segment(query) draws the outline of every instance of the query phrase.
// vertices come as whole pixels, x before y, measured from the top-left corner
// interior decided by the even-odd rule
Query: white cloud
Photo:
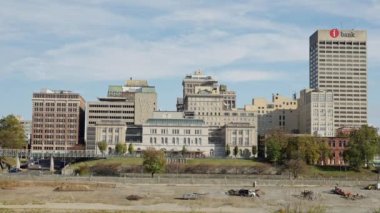
[[[131,77],[152,79],[170,76],[180,76],[198,68],[214,70],[219,69],[225,71],[228,66],[236,74],[249,76],[253,80],[266,80],[275,78],[276,72],[250,71],[259,69],[255,67],[256,63],[306,62],[308,58],[308,38],[314,27],[302,27],[272,18],[271,14],[263,15],[267,11],[272,11],[289,8],[312,8],[316,4],[294,4],[299,1],[283,2],[251,1],[233,4],[214,2],[215,3],[192,1],[180,3],[176,1],[133,2],[96,0],[88,2],[66,1],[44,1],[24,2],[6,1],[0,9],[0,34],[0,43],[21,43],[26,46],[18,45],[19,51],[4,52],[11,47],[0,49],[0,57],[3,63],[0,64],[0,73],[8,75],[17,74],[33,79],[57,79],[65,81],[78,80],[82,81],[101,80],[115,80]],[[380,53],[375,49],[380,46],[380,41],[373,36],[368,57],[372,61],[380,61]],[[239,63],[250,65],[241,69]],[[246,80],[234,76],[235,81]],[[130,13],[139,13],[139,9],[141,14],[135,16]],[[143,14],[144,10],[149,10],[148,14]],[[370,13],[371,18],[377,14]],[[338,13],[331,9],[330,13]]]
[[[22,58],[11,63],[5,70],[9,73],[20,73],[32,79],[89,80],[116,80],[122,78],[134,77],[150,79],[176,75],[182,75],[200,67],[216,67],[228,65],[232,65],[238,60],[257,62],[273,62],[306,60],[306,52],[298,40],[285,37],[280,39],[279,35],[267,34],[253,34],[241,36],[225,36],[221,32],[200,35],[195,34],[178,38],[153,41],[142,41],[126,36],[119,36],[65,45],[59,48],[49,50],[37,56]]]
[[[283,80],[286,76],[285,74],[281,72],[265,71],[245,70],[234,70],[230,71],[218,72],[211,75],[215,76],[219,80],[229,82],[234,82],[255,81],[261,81],[265,80],[266,81],[279,80],[279,79]]]

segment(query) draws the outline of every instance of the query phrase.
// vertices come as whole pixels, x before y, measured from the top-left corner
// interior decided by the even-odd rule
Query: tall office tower
[[[70,91],[52,90],[45,89],[39,92],[33,93],[32,104],[33,102],[32,117],[32,129],[31,148],[34,153],[43,150],[49,150],[54,151],[75,149],[78,144],[83,142],[84,132],[84,117],[85,101],[78,93],[74,93]]]
[[[310,78],[310,88],[319,89],[326,91],[332,91],[334,95],[334,123],[335,129],[342,127],[359,127],[367,123],[367,35],[366,31],[358,30],[343,30],[334,29],[330,30],[318,30],[309,38],[310,46],[309,60]]]

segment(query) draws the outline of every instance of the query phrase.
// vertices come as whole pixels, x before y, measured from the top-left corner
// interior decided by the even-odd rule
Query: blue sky
[[[84,1],[72,0],[16,0],[12,1],[0,0],[0,101],[0,115],[17,114],[30,120],[32,92],[42,88],[61,89],[76,91],[89,101],[106,95],[108,85],[113,84],[121,85],[128,78],[147,79],[151,85],[155,85],[158,93],[158,101],[160,110],[175,110],[176,97],[181,96],[183,77],[199,68],[237,92],[239,108],[250,103],[253,97],[265,97],[270,100],[272,92],[291,97],[292,93],[308,87],[308,38],[317,29],[363,29],[368,31],[369,123],[380,128],[380,97],[377,93],[380,89],[380,1],[374,0],[321,0],[317,1],[289,0],[228,1],[218,0],[165,1],[159,0],[149,1],[103,0]]]

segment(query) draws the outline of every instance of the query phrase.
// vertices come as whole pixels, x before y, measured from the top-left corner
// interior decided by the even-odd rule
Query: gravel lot
[[[109,212],[194,212],[274,212],[282,208],[296,208],[304,210],[311,208],[320,207],[326,209],[326,212],[343,212],[347,213],[370,212],[380,208],[380,191],[370,191],[362,190],[361,186],[349,187],[341,186],[343,190],[364,195],[365,199],[351,200],[329,193],[334,185],[282,185],[271,185],[260,186],[259,181],[257,186],[264,194],[260,197],[250,198],[229,196],[224,193],[230,189],[238,189],[243,188],[254,189],[250,184],[233,185],[213,184],[142,184],[120,183],[99,185],[95,182],[73,181],[60,182],[55,180],[42,182],[37,180],[27,181],[0,179],[0,212],[5,211],[25,212],[29,211],[36,212],[92,212],[96,211]],[[89,185],[92,191],[70,191],[58,192],[53,190],[58,186],[63,184],[72,184]],[[298,196],[304,190],[312,190],[316,195],[317,199],[312,201],[302,199]],[[191,192],[203,194],[198,200],[184,200],[180,199],[184,193],[193,193]],[[130,201],[125,198],[131,194],[142,196],[142,200]],[[7,181],[12,183],[7,185]]]

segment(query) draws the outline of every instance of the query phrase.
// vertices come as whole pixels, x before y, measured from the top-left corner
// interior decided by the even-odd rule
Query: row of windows
[[[102,133],[106,133],[108,129],[108,132],[111,133],[114,131],[116,132],[114,133],[119,133],[121,129],[119,128],[102,128],[102,131],[101,129]]]
[[[327,44],[342,45],[361,45],[366,46],[366,42],[360,42],[344,41],[319,41],[319,44]]]
[[[106,105],[94,104],[90,104],[89,107],[98,108],[134,108],[134,106],[132,105]]]
[[[366,50],[366,47],[364,46],[359,47],[345,46],[319,46],[319,49],[346,49],[353,50],[351,49],[358,50]]]
[[[116,114],[123,113],[134,113],[134,111],[115,111],[101,110],[89,110],[90,113],[112,113]]]
[[[202,133],[202,129],[196,129],[193,131],[190,129],[186,129],[182,130],[178,129],[172,129],[171,132],[171,134],[176,135],[181,134],[182,131],[184,133],[182,134],[191,135],[189,134],[201,135]],[[167,129],[160,129],[160,134],[167,135],[165,134],[169,134],[169,130]],[[150,134],[157,134],[157,129],[150,129]]]
[[[76,113],[72,114],[74,113],[68,114],[55,114],[45,113],[47,114],[41,113],[34,113],[33,116],[36,117],[78,117],[78,116]]]
[[[102,141],[106,141],[109,145],[110,144],[118,143],[120,139],[118,134],[114,135],[108,135],[108,138],[106,135],[102,135],[101,138]]]
[[[67,128],[65,127],[70,128],[77,128],[77,125],[73,124],[66,125],[64,124],[33,124],[33,127],[36,128],[44,128],[42,127],[49,128]]]
[[[53,99],[59,98],[64,99],[62,98],[69,99],[78,99],[79,97],[79,95],[63,94],[52,94],[40,93],[37,93],[33,94],[33,97],[36,98],[55,98]]]
[[[366,51],[337,51],[325,50],[327,51],[323,50],[320,50],[319,53],[336,53],[347,54],[345,53],[350,54],[366,54]]]
[[[130,116],[89,116],[90,119],[134,119],[134,117]]]
[[[32,121],[35,122],[58,122],[63,123],[61,122],[76,123],[77,121],[77,119],[52,119],[54,118],[50,119],[36,118]]]
[[[202,145],[202,138],[192,138],[194,139],[188,138],[183,138],[182,140],[182,144],[185,145]],[[161,137],[160,140],[162,145],[170,145],[169,138],[167,137]],[[171,145],[179,145],[180,141],[181,140],[177,137],[172,137],[171,140]],[[150,140],[150,144],[157,144],[157,138],[155,137],[150,137],[149,142]]]
[[[342,122],[343,123],[353,123],[357,124],[361,123],[364,124],[368,122],[365,120],[334,120],[335,124]]]
[[[337,142],[339,141],[329,141],[329,146],[332,147],[344,147],[348,146],[348,141],[342,140],[344,141],[340,140],[342,141]]]

